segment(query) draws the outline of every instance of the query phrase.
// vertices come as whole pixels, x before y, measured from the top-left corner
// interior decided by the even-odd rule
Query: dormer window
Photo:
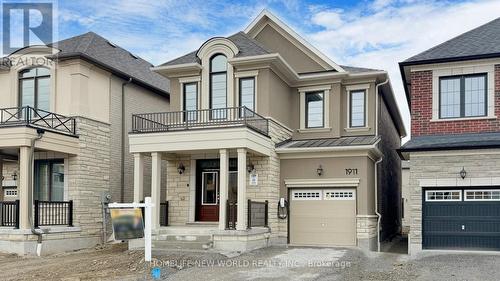
[[[46,68],[42,67],[32,68],[24,70],[19,73],[19,106],[23,107],[28,105],[37,109],[48,111],[50,110],[50,70]]]
[[[222,109],[227,107],[227,57],[221,54],[215,54],[210,60],[210,105],[209,103],[210,109]],[[226,117],[226,112],[223,110],[213,110],[211,114],[211,119],[222,119]]]

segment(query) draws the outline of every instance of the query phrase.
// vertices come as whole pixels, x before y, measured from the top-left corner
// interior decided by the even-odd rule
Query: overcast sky
[[[408,132],[410,131],[409,113],[398,67],[398,62],[462,33],[494,19],[500,16],[500,0],[468,1],[420,1],[416,0],[330,1],[315,0],[311,1],[279,0],[255,1],[236,1],[214,0],[190,1],[161,0],[151,1],[134,0],[80,1],[58,1],[59,40],[89,31],[93,31],[136,54],[156,65],[198,48],[201,43],[214,36],[227,36],[242,30],[265,8],[272,12],[334,61],[340,64],[388,70]]]

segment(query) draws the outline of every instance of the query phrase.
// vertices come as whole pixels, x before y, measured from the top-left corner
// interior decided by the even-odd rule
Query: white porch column
[[[19,166],[18,189],[19,207],[19,225],[20,229],[29,229],[30,227],[28,216],[29,209],[29,194],[30,190],[29,183],[29,176],[31,163],[30,162],[30,147],[20,146],[19,161]]]
[[[237,148],[238,162],[238,169],[237,174],[238,178],[237,195],[238,200],[237,201],[237,219],[236,230],[247,230],[247,197],[246,193],[247,173],[247,162],[246,155],[247,157],[247,152],[245,148]]]
[[[162,153],[156,152],[151,153],[152,159],[152,168],[151,177],[152,175],[151,184],[151,191],[152,203],[154,204],[152,218],[153,223],[151,228],[154,230],[158,230],[160,226],[159,220],[160,218],[160,201],[161,179],[161,163],[162,159],[161,154]]]
[[[135,153],[133,154],[134,158],[134,202],[139,202],[144,199],[144,156],[140,153]]]
[[[0,186],[2,185],[3,171],[3,158],[0,154]],[[0,195],[0,201],[4,200],[3,199],[3,195]]]
[[[226,215],[227,205],[228,194],[229,172],[229,155],[227,149],[220,149],[219,153],[220,157],[220,180],[219,203],[219,230],[224,230],[226,227],[226,221],[227,213]]]

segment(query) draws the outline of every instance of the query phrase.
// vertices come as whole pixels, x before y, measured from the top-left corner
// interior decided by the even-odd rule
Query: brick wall
[[[436,122],[429,122],[432,118],[432,92],[433,82],[432,71],[417,71],[411,73],[411,116],[412,120],[411,127],[411,133],[413,137],[424,135],[448,134],[476,133],[481,132],[496,132],[500,131],[500,119],[476,120],[467,120]],[[500,117],[500,65],[495,65],[495,115]]]

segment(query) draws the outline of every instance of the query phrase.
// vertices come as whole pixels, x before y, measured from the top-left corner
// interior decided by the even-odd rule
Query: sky
[[[339,0],[313,0],[309,1],[285,0],[230,1],[224,0],[185,1],[167,0],[146,1],[142,0],[109,0],[105,1],[89,0],[82,1],[78,0],[68,1],[58,0],[57,5],[58,37],[62,39],[90,31],[94,31],[107,39],[156,65],[197,49],[206,40],[215,36],[227,36],[242,30],[264,9],[268,9],[322,52],[338,64],[388,70],[390,77],[407,131],[410,132],[410,116],[397,63],[460,34],[490,21],[500,16],[500,0],[466,1],[410,0],[365,0],[359,1]]]

